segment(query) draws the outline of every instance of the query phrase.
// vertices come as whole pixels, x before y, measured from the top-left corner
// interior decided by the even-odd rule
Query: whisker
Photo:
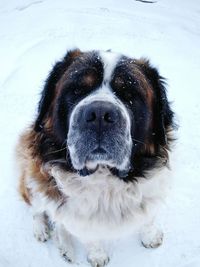
[[[66,147],[63,148],[58,150],[56,150],[52,151],[46,154],[47,155],[56,153],[62,151],[66,149]]]
[[[65,139],[61,146],[62,147],[66,142],[66,141]],[[65,146],[65,148],[66,148],[66,147]]]
[[[70,102],[67,102],[72,105],[73,108],[76,104],[76,103],[68,101]]]
[[[132,138],[133,141],[140,143],[145,145],[145,143],[139,140]]]

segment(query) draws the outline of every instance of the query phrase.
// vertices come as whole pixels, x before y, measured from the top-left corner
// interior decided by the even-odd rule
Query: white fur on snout
[[[118,109],[119,109],[124,120],[126,125],[124,131],[124,144],[127,148],[126,155],[124,155],[123,160],[121,163],[116,166],[116,163],[113,161],[107,162],[107,166],[108,165],[112,167],[115,167],[121,170],[127,169],[130,163],[130,157],[132,148],[131,129],[131,123],[129,114],[124,104],[116,97],[107,84],[105,84],[105,85],[94,92],[92,93],[77,104],[72,112],[70,119],[68,138],[68,147],[70,152],[70,156],[72,161],[73,166],[77,169],[82,169],[84,164],[84,163],[79,161],[79,155],[77,154],[76,147],[76,143],[78,142],[79,136],[82,133],[75,132],[73,131],[74,125],[74,121],[75,113],[76,115],[79,111],[81,107],[86,106],[91,104],[95,101],[102,101],[108,102],[114,105]],[[97,164],[106,164],[106,162],[104,162],[100,160],[98,160],[98,162],[92,164],[92,163],[88,163],[86,164],[91,164],[95,166],[97,166]]]

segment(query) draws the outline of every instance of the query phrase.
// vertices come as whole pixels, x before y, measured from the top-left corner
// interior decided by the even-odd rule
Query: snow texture
[[[200,7],[199,0],[166,0],[148,1],[130,0],[124,1],[104,0],[100,1],[84,0],[65,1],[43,0],[0,0],[0,7],[0,111],[0,165],[1,169],[0,182],[0,267],[57,267],[70,266],[61,259],[57,250],[51,240],[43,245],[34,239],[32,231],[32,218],[30,209],[22,202],[17,192],[17,184],[18,180],[13,151],[20,132],[34,119],[36,107],[45,78],[54,62],[64,55],[67,49],[78,47],[84,50],[97,49],[111,49],[137,58],[143,56],[150,58],[154,65],[159,68],[162,75],[168,78],[168,92],[179,126],[176,145],[171,157],[171,173],[173,184],[167,201],[159,217],[165,232],[164,244],[159,249],[145,249],[140,243],[137,235],[123,240],[115,241],[109,249],[111,256],[110,267],[200,267],[200,166],[199,162],[200,152],[200,106],[199,102],[200,94],[199,82],[200,68]],[[77,260],[75,266],[89,266],[86,260],[85,249],[76,241]]]

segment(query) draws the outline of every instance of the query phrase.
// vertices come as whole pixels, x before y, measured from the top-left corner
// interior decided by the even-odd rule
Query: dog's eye
[[[124,96],[128,101],[132,99],[133,98],[133,94],[131,92],[125,91]]]
[[[125,88],[125,81],[122,77],[119,77],[115,78],[114,82],[114,86],[118,88]]]

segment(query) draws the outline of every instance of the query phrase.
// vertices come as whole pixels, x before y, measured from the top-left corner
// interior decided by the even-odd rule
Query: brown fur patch
[[[125,89],[126,83],[125,85],[125,80],[121,77],[119,76],[115,78],[114,82],[114,86],[118,89],[123,88],[121,89]]]
[[[144,149],[146,151],[144,152],[150,155],[155,155],[155,145],[152,143],[145,143]]]
[[[42,192],[48,197],[52,199],[56,200],[60,199],[62,195],[58,188],[54,178],[52,177],[44,170],[41,159],[39,158],[37,150],[38,141],[41,137],[41,133],[37,133],[30,129],[24,133],[21,137],[17,147],[17,159],[20,165],[20,169],[21,173],[20,178],[19,191],[21,195],[26,203],[31,204],[31,197],[32,199],[31,189],[28,184],[28,180],[30,177],[35,180],[38,192]]]
[[[31,205],[30,196],[30,191],[26,185],[25,178],[25,174],[22,174],[21,178],[20,176],[19,191],[22,197],[27,204]]]
[[[53,116],[52,116],[56,101],[60,94],[63,88],[63,85],[67,78],[67,76],[70,74],[66,71],[68,70],[68,66],[66,66],[66,70],[57,83],[55,87],[55,91],[53,97],[51,101],[51,103],[49,103],[49,105],[47,115],[45,120],[44,118],[44,127],[47,129],[52,129],[53,123]],[[70,65],[76,57],[80,57],[83,53],[78,49],[77,49],[68,53],[68,59],[66,59],[70,62],[68,64]]]
[[[158,155],[160,159],[161,164],[159,165],[166,165],[168,162],[169,157],[168,153],[170,150],[171,143],[175,140],[173,128],[169,127],[166,130],[166,134],[167,144],[164,146],[159,146],[160,153],[159,151],[159,154],[154,143],[151,142],[147,139],[141,151],[141,153],[148,154],[146,155],[154,156],[158,154]]]
[[[44,125],[45,129],[52,129],[53,125],[53,116],[48,116],[44,121]]]
[[[78,57],[84,53],[82,52],[78,49],[76,49],[70,52],[69,53],[70,58],[73,60],[74,58]]]
[[[84,86],[93,87],[95,85],[97,77],[98,76],[92,73],[89,73],[85,75],[84,74],[82,82]]]
[[[56,85],[56,88],[54,100],[53,102],[54,102],[56,98],[60,95],[62,88],[63,90],[63,85],[65,81],[69,78],[69,74],[68,69],[67,67],[64,73],[61,78]],[[68,57],[70,62],[74,62],[72,61],[75,60],[76,56],[77,57],[81,58],[79,57],[84,54],[79,50],[75,50],[68,53]]]
[[[146,77],[140,70],[137,65],[134,64],[133,72],[136,79],[139,84],[141,91],[145,97],[146,101],[150,111],[152,111],[153,101],[153,97],[154,97],[152,88]],[[137,64],[137,61],[134,62]]]

